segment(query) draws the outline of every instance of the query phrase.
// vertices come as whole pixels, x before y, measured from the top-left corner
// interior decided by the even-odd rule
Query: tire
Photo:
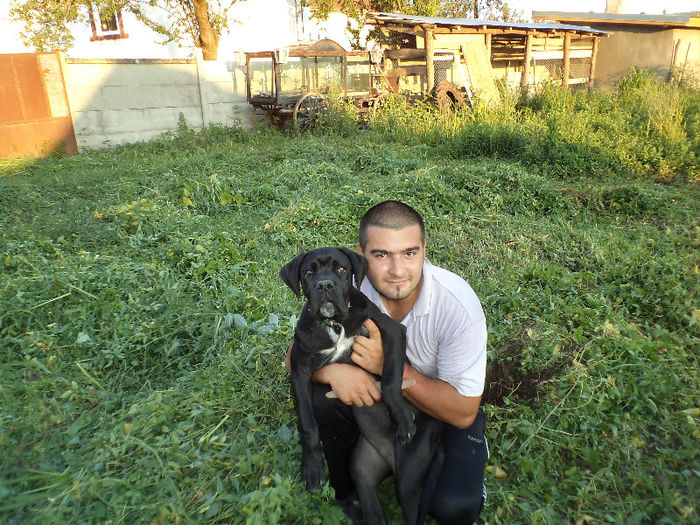
[[[464,98],[460,89],[456,84],[447,80],[443,80],[436,85],[431,92],[434,104],[438,110],[451,112],[458,108],[465,107],[466,105]]]

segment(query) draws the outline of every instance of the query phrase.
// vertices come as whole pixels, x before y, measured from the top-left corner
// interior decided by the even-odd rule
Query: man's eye
[[[412,257],[416,255],[416,252],[412,251],[408,251],[410,252],[407,252],[404,254],[408,257]]]

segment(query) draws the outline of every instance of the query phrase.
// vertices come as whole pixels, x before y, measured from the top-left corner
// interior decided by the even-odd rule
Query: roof
[[[304,44],[292,46],[284,46],[290,57],[315,56],[369,56],[367,50],[358,50],[346,51],[340,44],[333,40],[325,38],[318,41],[312,44]],[[245,54],[252,58],[269,57],[274,55],[280,51],[279,47],[277,50],[272,50],[249,52]]]
[[[430,26],[447,29],[456,32],[474,32],[480,30],[502,32],[516,31],[521,32],[536,31],[548,33],[561,32],[572,32],[587,35],[601,36],[606,35],[605,31],[575,25],[555,23],[518,23],[467,18],[448,18],[416,16],[397,13],[370,12],[366,19],[367,23],[381,25],[394,24],[411,27],[422,26]],[[464,31],[466,29],[472,31]]]
[[[651,26],[696,28],[700,29],[700,12],[693,12],[658,15],[636,14],[606,13],[582,12],[540,11],[532,11],[532,18],[540,20],[550,20],[565,21],[589,24],[634,25]]]

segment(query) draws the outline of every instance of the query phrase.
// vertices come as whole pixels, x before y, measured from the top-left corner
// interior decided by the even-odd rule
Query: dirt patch
[[[545,366],[532,370],[522,370],[520,356],[522,356],[525,344],[524,338],[516,337],[506,343],[504,352],[496,357],[487,367],[484,393],[482,397],[482,402],[498,406],[504,406],[504,397],[515,396],[525,401],[535,400],[538,396],[539,385],[551,379],[567,366],[572,361],[564,353],[559,360],[549,363]]]

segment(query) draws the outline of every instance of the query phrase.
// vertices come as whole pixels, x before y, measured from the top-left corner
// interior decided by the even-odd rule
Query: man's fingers
[[[369,338],[371,339],[378,335],[380,335],[380,332],[377,326],[371,319],[367,319],[363,324],[367,329],[369,333]]]
[[[362,362],[364,361],[364,357],[362,353],[358,352],[357,350],[353,350],[350,357],[352,361],[356,364],[360,366],[362,366]]]
[[[370,349],[368,348],[370,347],[366,346],[366,342],[370,341],[368,339],[363,337],[362,340],[359,339],[363,336],[359,336],[355,338],[355,341],[352,346],[353,354],[360,353],[364,351]]]
[[[355,337],[353,345],[354,350],[356,345],[359,348],[368,347],[368,345],[370,341],[370,339],[364,336],[359,335]]]

